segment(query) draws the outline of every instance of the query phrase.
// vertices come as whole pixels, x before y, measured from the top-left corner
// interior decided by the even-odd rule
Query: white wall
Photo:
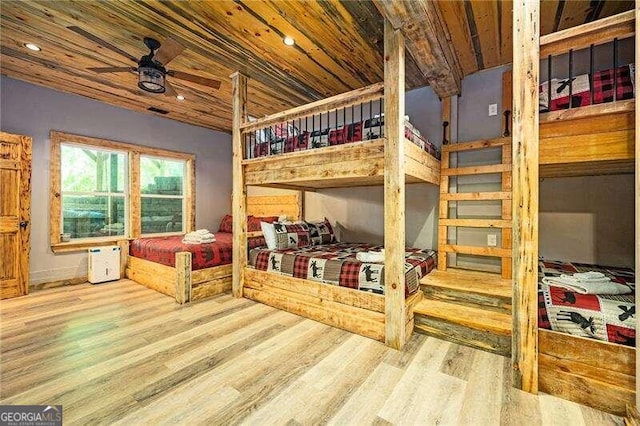
[[[542,218],[551,225],[540,230],[540,255],[549,258],[612,266],[634,266],[634,175],[612,175],[606,176],[542,179],[540,186],[540,209]]]
[[[230,135],[148,114],[134,112],[75,95],[67,94],[2,76],[0,80],[0,128],[6,132],[27,135],[33,137],[33,167],[32,182],[30,274],[32,284],[85,276],[87,268],[87,256],[83,253],[53,254],[49,245],[49,131],[54,130],[196,154],[196,224],[198,228],[206,227],[216,230],[222,216],[231,210],[232,160]]]

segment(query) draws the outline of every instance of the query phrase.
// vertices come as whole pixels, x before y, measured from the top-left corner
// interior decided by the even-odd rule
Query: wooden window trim
[[[89,137],[56,131],[50,131],[50,215],[49,219],[50,233],[50,246],[54,253],[78,251],[83,251],[90,247],[112,245],[120,241],[139,237],[141,234],[140,155],[146,155],[186,161],[187,170],[186,175],[185,211],[186,219],[185,224],[187,232],[195,229],[195,155],[173,151],[98,138]],[[60,236],[61,204],[61,144],[65,142],[128,152],[129,198],[129,231],[129,235],[67,242],[62,242]]]

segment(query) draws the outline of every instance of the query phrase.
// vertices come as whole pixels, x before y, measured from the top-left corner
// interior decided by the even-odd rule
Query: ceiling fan
[[[138,87],[144,91],[157,94],[163,93],[167,96],[177,96],[176,91],[166,79],[167,76],[177,79],[188,81],[216,89],[220,87],[220,81],[215,80],[179,71],[165,69],[166,65],[176,57],[186,48],[171,38],[167,38],[163,44],[152,38],[146,36],[143,41],[150,52],[139,59],[77,26],[69,26],[68,29],[136,63],[137,67],[94,67],[86,69],[99,73],[109,73],[132,72],[138,75]]]

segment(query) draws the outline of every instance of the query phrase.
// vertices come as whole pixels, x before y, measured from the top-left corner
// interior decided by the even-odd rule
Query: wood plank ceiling
[[[166,117],[222,131],[231,131],[231,73],[239,69],[250,77],[249,96],[249,112],[256,117],[380,81],[383,77],[382,51],[383,33],[382,17],[373,3],[368,1],[330,0],[315,2],[300,0],[285,1],[276,0],[142,1],[120,0],[98,1],[25,1],[3,0],[0,10],[0,74],[140,111],[153,107],[168,111]],[[463,76],[488,68],[511,62],[511,1],[466,0],[437,2],[447,40],[453,44],[456,64]],[[138,58],[148,52],[142,42],[142,37],[151,36],[161,41],[170,36],[187,49],[171,63],[168,68],[222,81],[219,91],[174,79],[170,83],[186,98],[183,102],[168,96],[146,94],[137,88],[135,74],[97,74],[86,69],[92,67],[132,65],[127,59],[69,30],[68,26],[78,26]],[[547,0],[542,2],[542,34],[569,27],[631,9],[634,1]],[[409,53],[407,63],[407,89],[425,86],[429,82]],[[38,44],[43,51],[33,52],[23,47],[28,41]],[[284,46],[283,36],[291,36],[296,42],[294,47]]]

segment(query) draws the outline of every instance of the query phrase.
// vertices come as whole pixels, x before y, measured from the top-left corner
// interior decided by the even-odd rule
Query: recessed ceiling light
[[[283,41],[284,41],[284,44],[289,46],[293,46],[295,43],[294,39],[288,36],[286,36]]]
[[[177,95],[176,98],[177,100],[181,101],[185,100],[185,97],[182,95]]]
[[[33,51],[41,51],[41,48],[35,44],[31,43],[25,43],[24,46],[29,49]]]

